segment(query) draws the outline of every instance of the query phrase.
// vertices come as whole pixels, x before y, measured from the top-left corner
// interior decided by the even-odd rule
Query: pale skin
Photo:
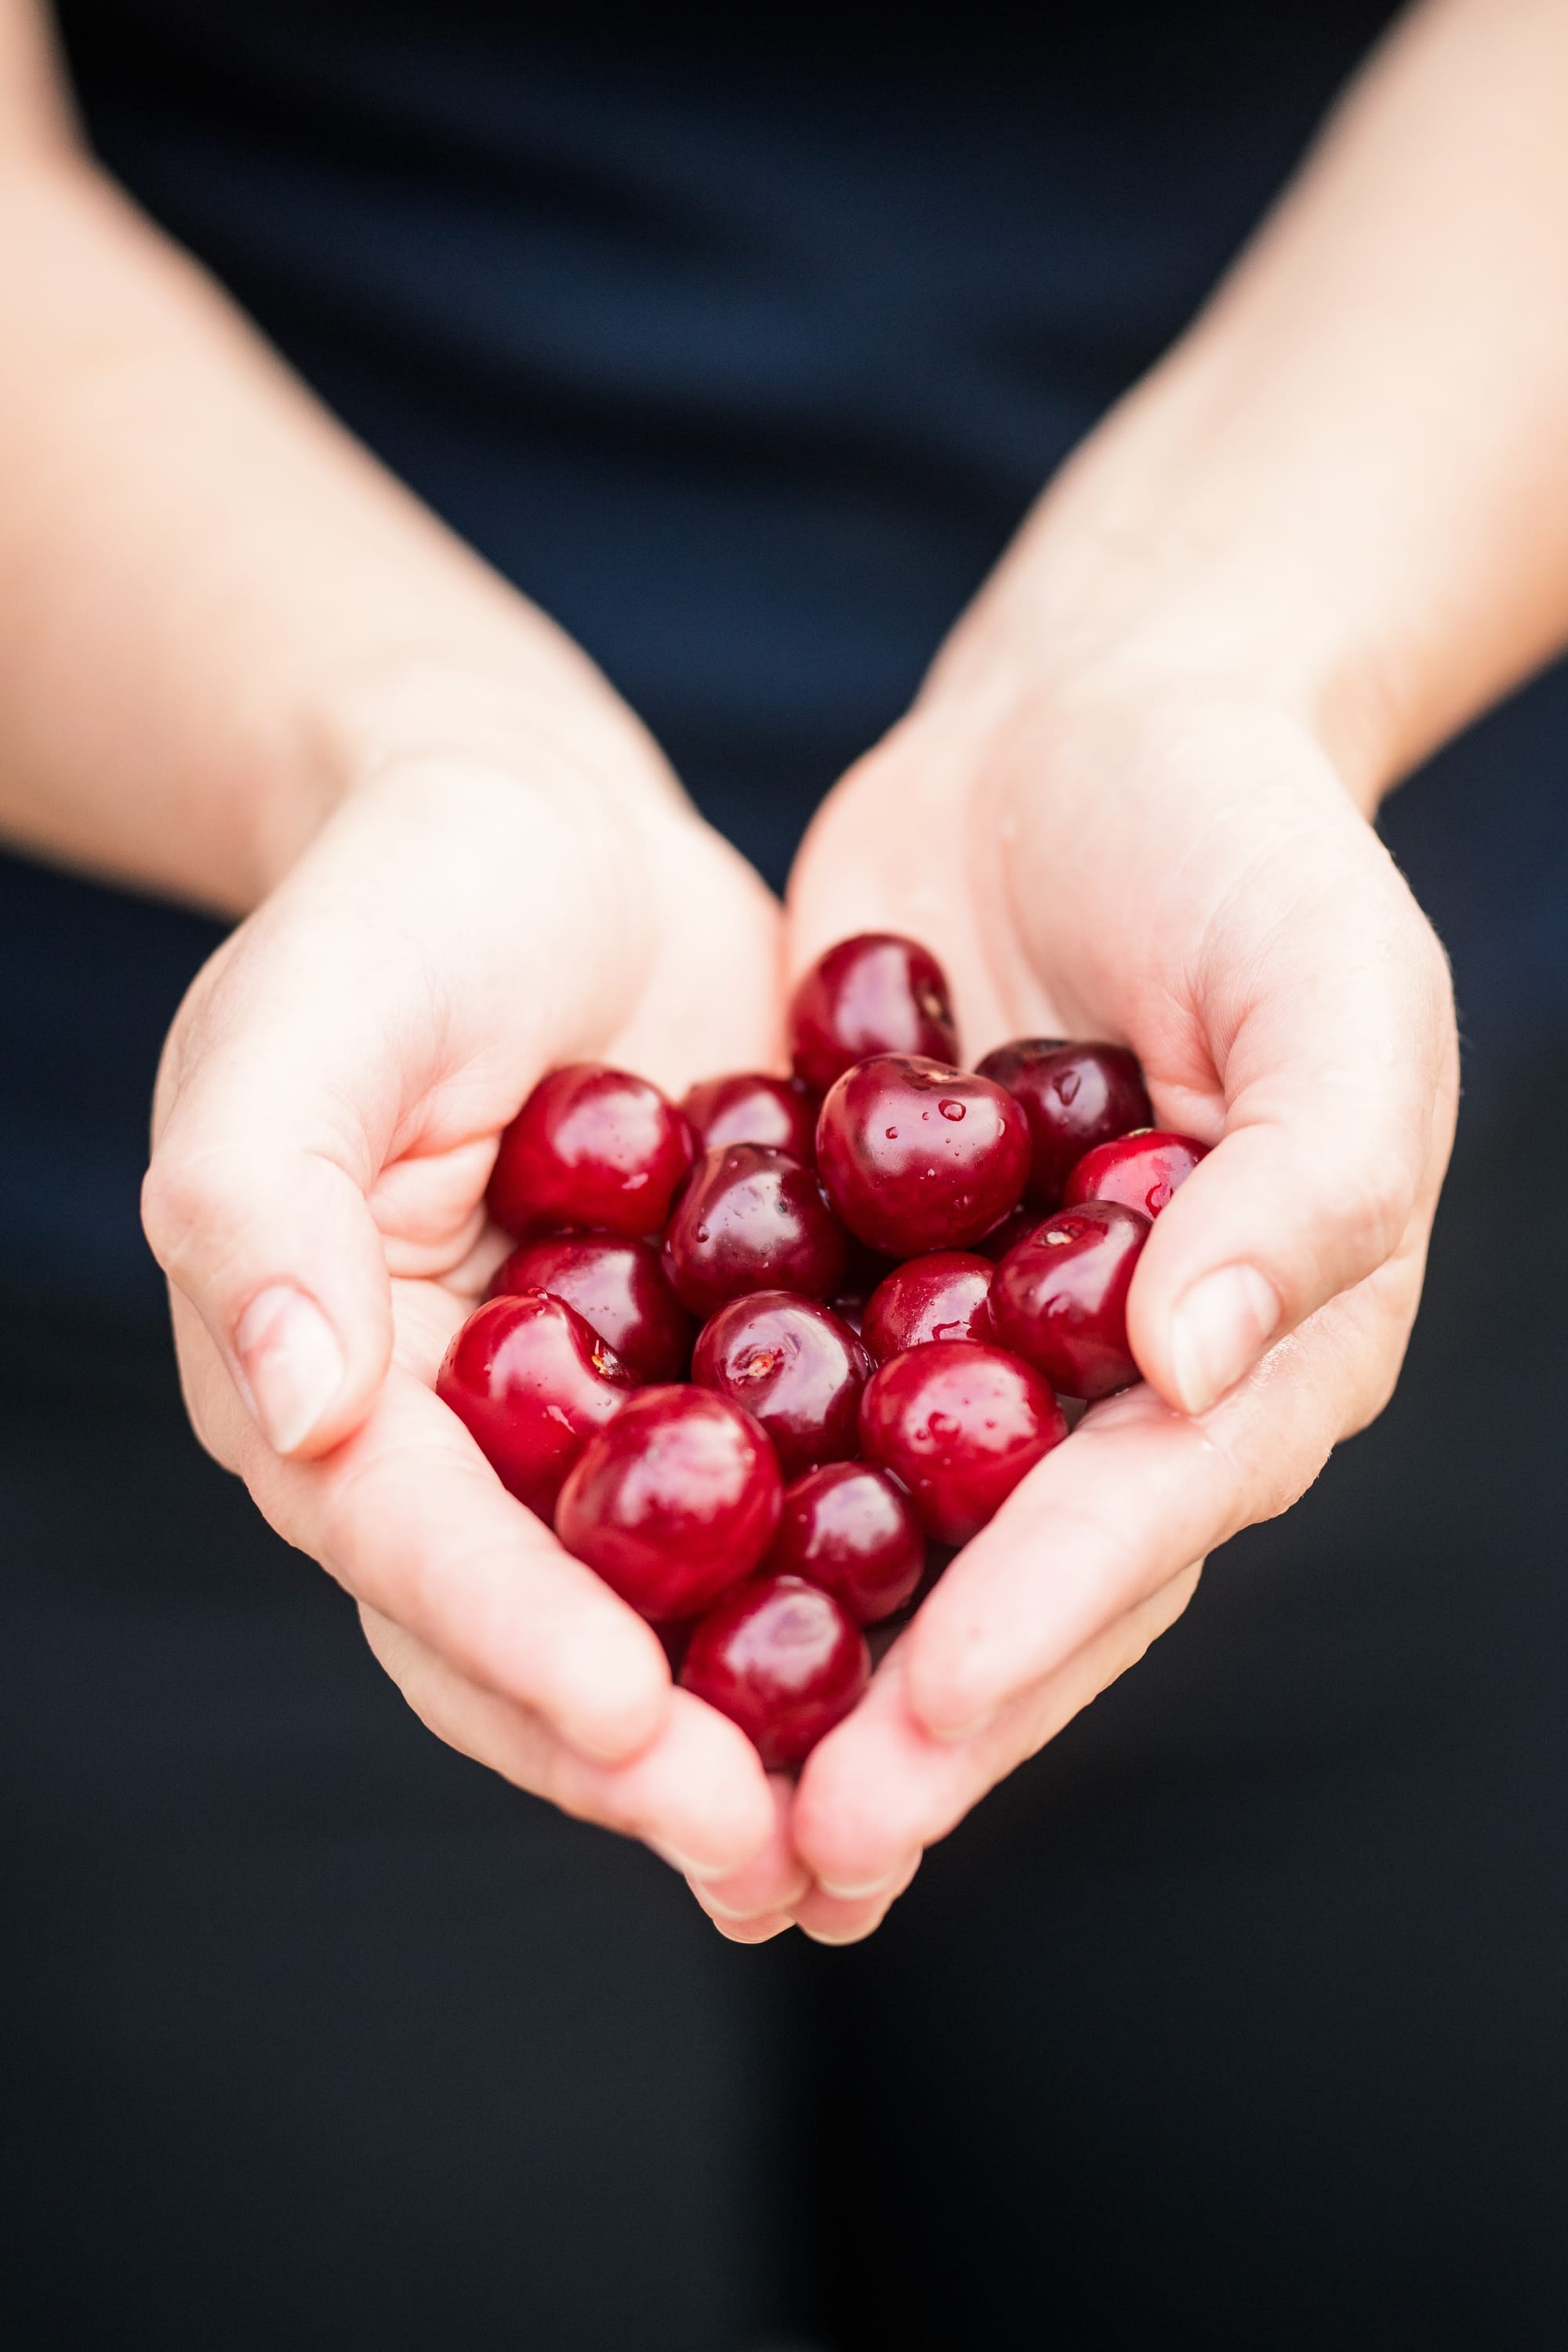
[[[1457,1102],[1454,1011],[1442,951],[1366,821],[1402,773],[1568,637],[1568,8],[1559,0],[1447,0],[1415,10],[1353,89],[1286,201],[1186,338],[1064,469],[942,652],[913,710],[830,796],[799,856],[786,915],[689,808],[647,734],[585,658],[342,435],[201,275],[143,223],[77,150],[38,20],[22,0],[0,4],[0,828],[37,854],[247,919],[192,989],[164,1055],[144,1217],[170,1281],[184,1387],[197,1433],[278,1528],[351,1591],[374,1652],[432,1729],[524,1787],[654,1845],[735,1940],[868,1934],[939,1836],[1130,1664],[1186,1607],[1205,1554],[1236,1529],[1286,1508],[1393,1389],[1414,1315]],[[504,1493],[429,1387],[440,1350],[495,1261],[481,1196],[499,1128],[551,1064],[602,1055],[679,1087],[698,1074],[778,1063],[784,986],[830,940],[882,926],[924,938],[949,967],[968,1053],[1031,1031],[1123,1038],[1143,1057],[1159,1117],[1217,1146],[1156,1226],[1131,1296],[1142,1386],[1099,1407],[957,1561],[794,1790],[768,1782],[739,1732],[671,1685],[654,1637]]]

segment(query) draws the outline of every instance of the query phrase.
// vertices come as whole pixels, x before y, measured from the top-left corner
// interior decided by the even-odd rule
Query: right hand
[[[484,1193],[500,1132],[550,1066],[589,1057],[633,1067],[675,1090],[716,1069],[767,1066],[778,1057],[778,908],[752,869],[696,817],[648,750],[642,772],[605,780],[542,741],[515,770],[423,755],[355,787],[284,880],[203,969],[174,1022],[160,1073],[143,1221],[170,1286],[184,1391],[197,1434],[287,1540],[320,1559],[356,1600],[370,1645],[423,1721],[450,1744],[573,1812],[641,1836],[685,1872],[718,1876],[747,1866],[776,1835],[776,1807],[753,1748],[733,1725],[675,1688],[655,1634],[502,1486],[432,1385],[447,1339],[473,1307],[505,1245],[485,1218]]]

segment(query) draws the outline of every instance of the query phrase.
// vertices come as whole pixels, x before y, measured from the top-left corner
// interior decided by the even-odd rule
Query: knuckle
[[[142,1187],[142,1219],[146,1238],[158,1263],[171,1275],[192,1265],[197,1244],[222,1198],[210,1160],[200,1157],[178,1142],[166,1139],[156,1150]]]

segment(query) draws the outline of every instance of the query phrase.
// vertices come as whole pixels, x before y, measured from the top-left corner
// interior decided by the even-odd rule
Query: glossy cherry
[[[678,1302],[663,1273],[657,1249],[647,1243],[599,1234],[553,1234],[525,1243],[506,1260],[490,1285],[492,1297],[538,1287],[570,1304],[640,1381],[667,1381],[682,1378],[688,1367],[694,1333],[693,1322]]]
[[[817,1132],[818,1170],[829,1200],[847,1227],[870,1246],[900,1260],[932,1251],[968,1248],[1016,1206],[1029,1166],[1028,1129],[1023,1111],[1004,1088],[985,1078],[932,1060],[888,1055],[866,1059],[837,1080],[825,1099]]]
[[[1071,1207],[1091,1200],[1111,1201],[1155,1218],[1209,1150],[1192,1137],[1152,1129],[1133,1132],[1096,1147],[1083,1157],[1069,1172],[1064,1191],[1064,1205]]]
[[[702,1081],[691,1087],[681,1104],[700,1153],[731,1144],[748,1143],[783,1150],[808,1165],[813,1160],[818,1097],[796,1079],[783,1079],[761,1073],[741,1073]]]
[[[737,1723],[756,1747],[766,1769],[783,1771],[798,1768],[816,1743],[851,1710],[869,1680],[869,1653],[858,1625],[831,1593],[792,1575],[768,1575],[727,1594],[693,1629],[679,1677],[683,1686]]]
[[[1152,1122],[1152,1113],[1137,1057],[1126,1048],[1109,1045],[1037,1038],[1013,1041],[986,1055],[977,1066],[982,1073],[1005,1087],[1022,1106],[1027,1118],[1032,1149],[1031,1170],[1024,1198],[1032,1206],[1046,1213],[1061,1204],[1065,1181],[1074,1164],[1092,1147]]]
[[[668,1385],[638,1391],[584,1449],[562,1489],[555,1513],[555,1531],[566,1549],[586,1563],[643,1615],[655,1621],[697,1614],[758,1566],[773,1540],[782,1505],[783,1482],[772,1444],[753,1420],[724,1398],[694,1386]]]
[[[826,1298],[837,1290],[846,1264],[846,1239],[811,1170],[783,1152],[749,1145],[731,1145],[704,1154],[672,1218],[664,1247],[663,1265],[678,1297],[688,1309],[704,1319],[730,1298],[761,1288],[785,1288],[806,1297]]]
[[[894,1475],[909,1491],[927,1531],[941,1543],[962,1547],[987,1523],[1028,1470],[1067,1435],[1067,1424],[1049,1386],[1027,1363],[994,1346],[944,1340],[914,1349],[882,1364],[868,1384],[861,1403],[861,1441],[865,1455]]]
[[[579,1064],[554,1070],[540,1081],[502,1136],[486,1197],[492,1215],[505,1230],[518,1236],[563,1227],[600,1230],[635,1237],[657,1233],[666,1221],[672,1199],[691,1166],[694,1147],[684,1115],[646,1079],[600,1065]]]
[[[766,1563],[768,1571],[797,1575],[832,1593],[858,1624],[875,1623],[904,1606],[918,1587],[926,1564],[927,1543],[918,1517],[905,1492],[887,1473],[868,1464],[840,1461],[815,1470],[786,1489],[779,1528]]]
[[[562,1486],[590,1437],[606,1425],[635,1392],[633,1374],[572,1307],[537,1289],[493,1299],[478,1308],[451,1340],[437,1379],[437,1394],[464,1423],[508,1490],[548,1522]]]
[[[987,1257],[969,1252],[946,1251],[910,1259],[885,1278],[868,1303],[861,1328],[864,1343],[878,1364],[911,1347],[943,1340],[990,1341],[994,1336],[986,1306],[994,1266]]]
[[[1010,1252],[996,1269],[990,1299],[993,1321],[1001,1342],[1037,1368],[1062,1392],[1078,1398],[1096,1400],[1141,1378],[1127,1339],[1126,1302],[1136,1263],[1151,1229],[1149,1217],[1116,1202],[1092,1201],[1050,1216]]]
[[[952,1063],[957,1055],[957,1038],[946,978],[934,958],[916,942],[895,935],[865,933],[845,940],[829,950],[797,984],[789,1010],[789,1036],[795,1075],[820,1095],[856,1062],[877,1054],[915,1055]]]
[[[728,1397],[752,1413],[772,1439],[786,1480],[825,1463],[846,1460],[857,1451],[859,1397],[873,1366],[858,1336],[837,1314],[816,1302],[775,1288],[727,1301],[705,1325],[696,1344],[691,1374],[694,1382]]]

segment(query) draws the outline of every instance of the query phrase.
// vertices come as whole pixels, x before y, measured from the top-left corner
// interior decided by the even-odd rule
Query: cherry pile
[[[557,1069],[541,1081],[502,1136],[488,1196],[490,1213],[518,1244],[447,1352],[437,1387],[510,1492],[554,1528],[561,1542],[664,1633],[683,1685],[740,1724],[771,1769],[791,1769],[856,1703],[870,1674],[866,1628],[896,1617],[1068,1431],[1060,1399],[1091,1402],[1137,1380],[1126,1330],[1126,1295],[1152,1221],[1204,1154],[1200,1142],[1156,1129],[1139,1064],[1125,1047],[1052,1039],[1018,1039],[963,1070],[944,974],[922,947],[889,935],[865,935],[836,945],[802,981],[791,1006],[792,1078],[744,1072],[700,1083],[678,1108],[645,1079],[595,1064]]]

